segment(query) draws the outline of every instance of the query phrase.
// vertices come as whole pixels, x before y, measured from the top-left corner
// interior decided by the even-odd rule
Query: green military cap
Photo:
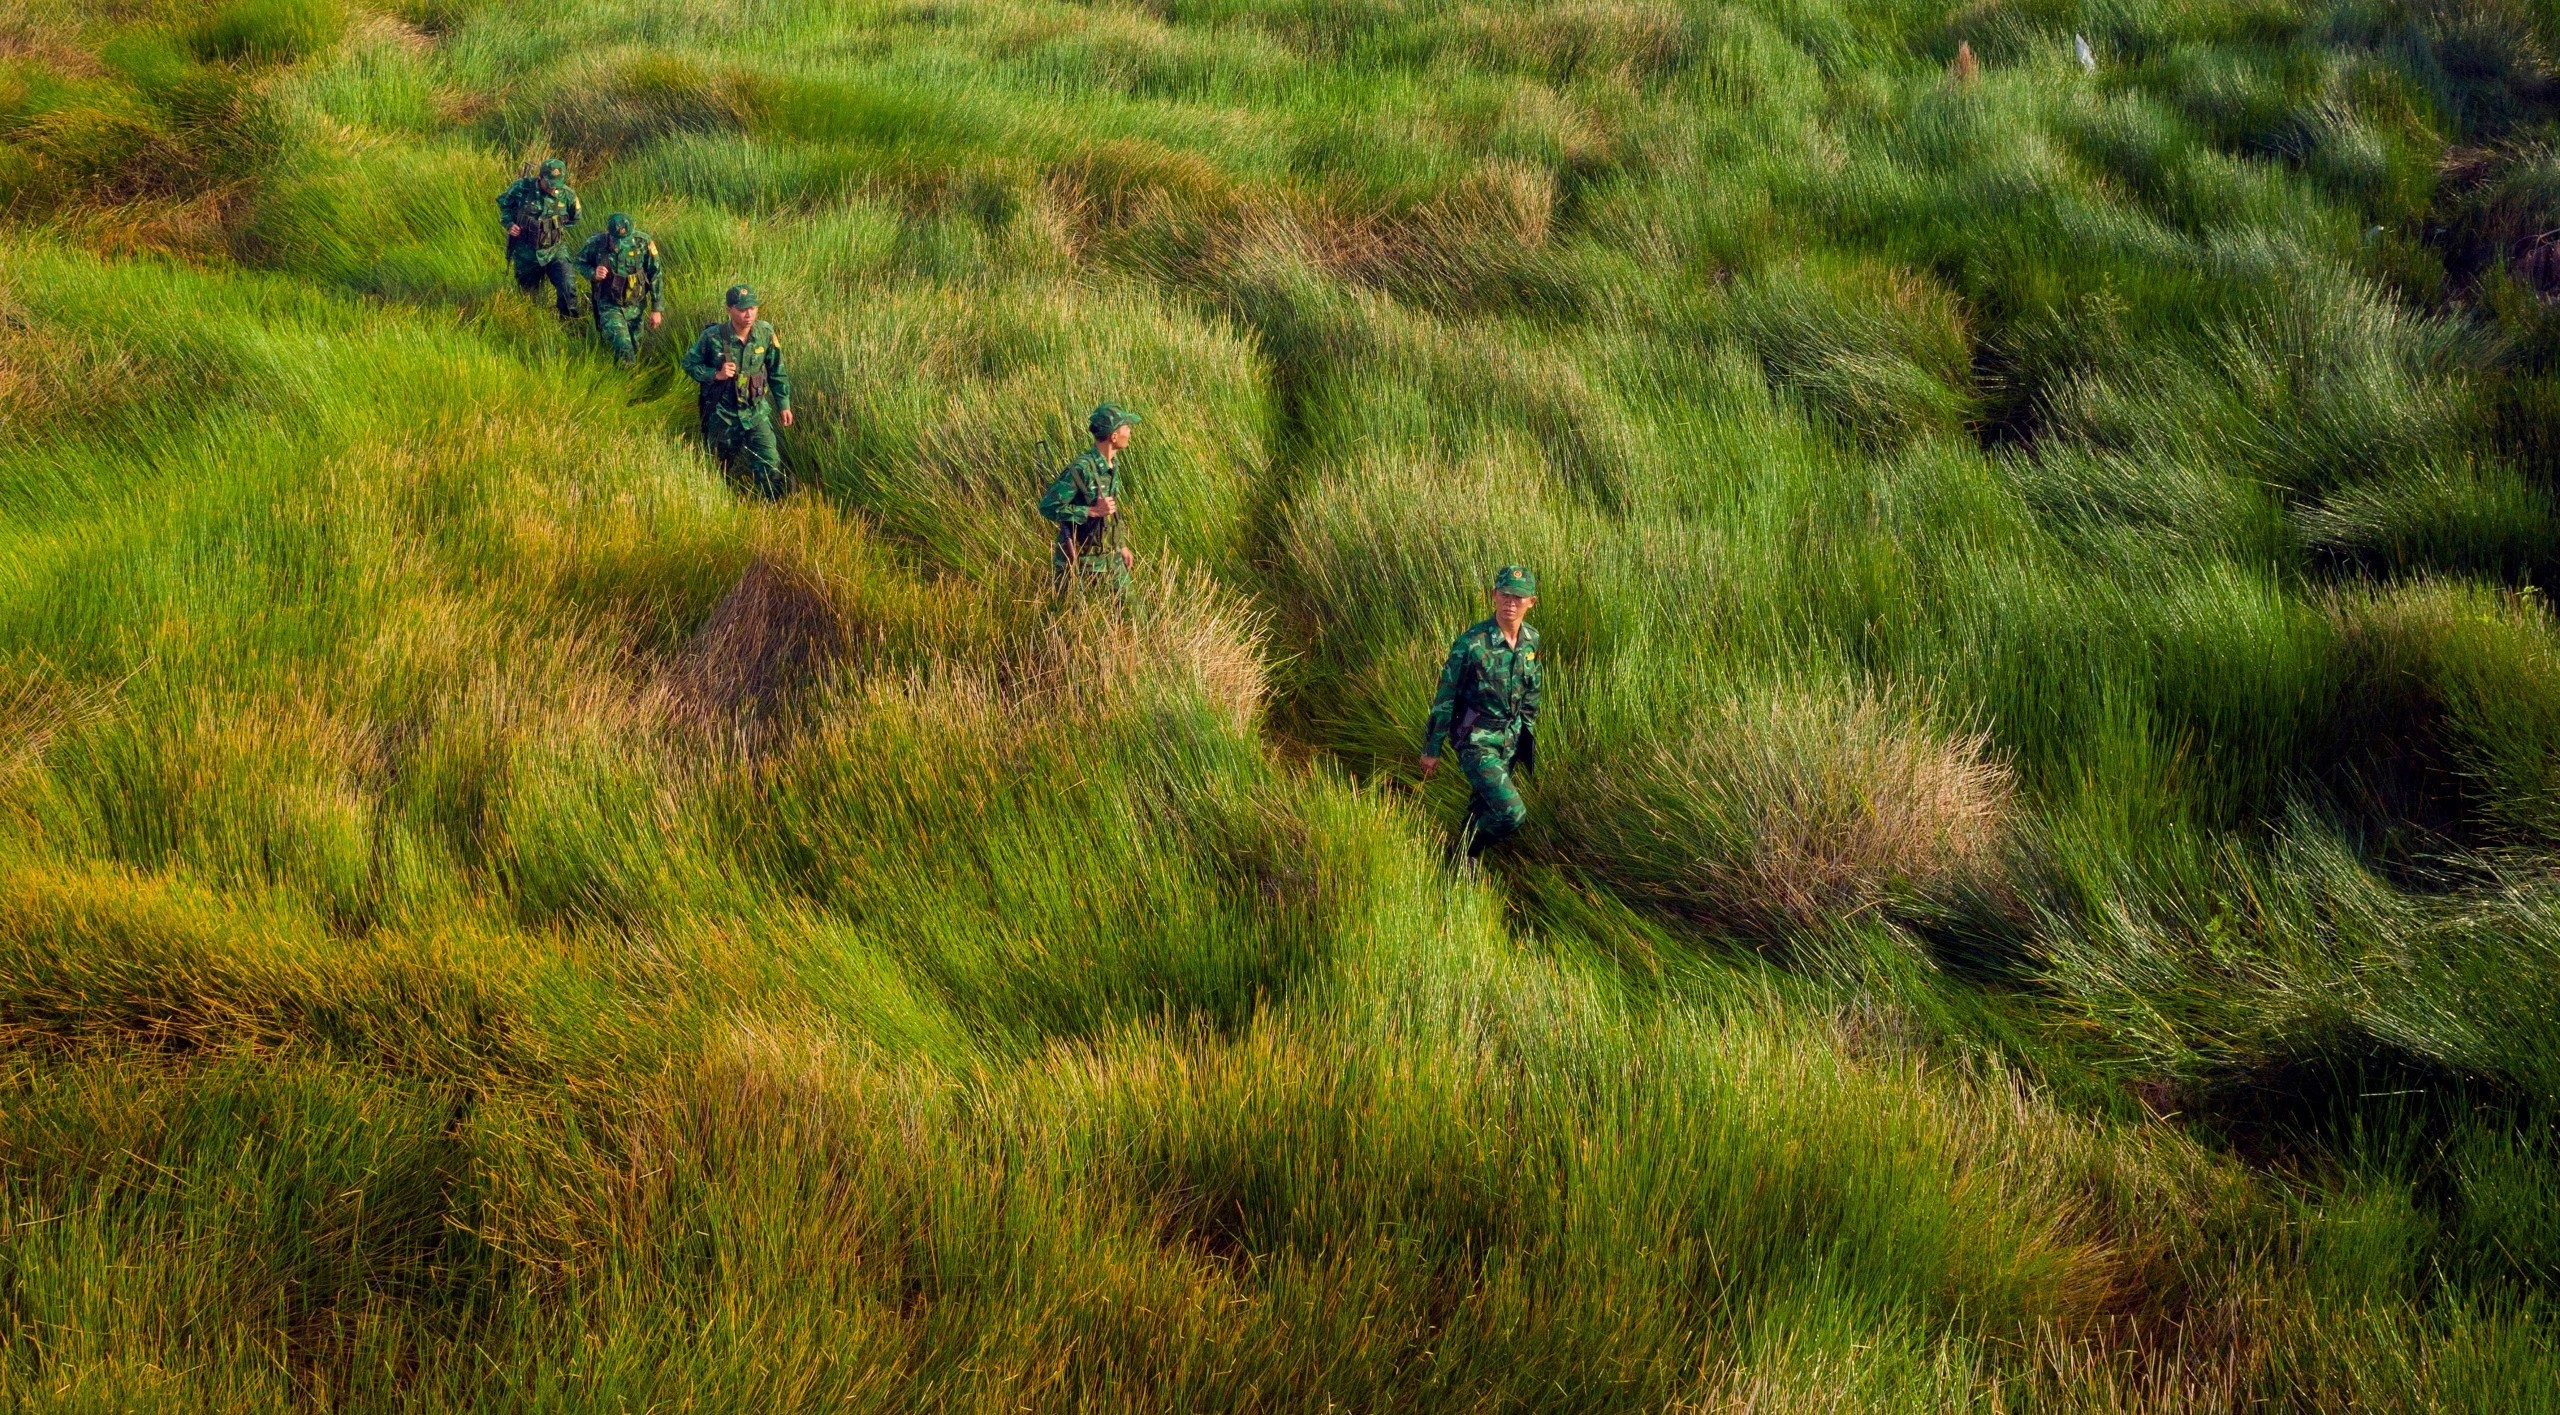
[[[726,307],[733,309],[742,309],[760,306],[760,300],[750,285],[738,284],[729,288],[725,295]]]
[[[548,177],[559,177],[565,175],[565,163],[557,157],[543,160],[539,170],[541,176]]]
[[[608,233],[617,237],[629,234],[633,224],[630,217],[623,213],[613,213],[608,217],[607,224]]]
[[[1522,565],[1512,564],[1501,567],[1497,572],[1494,585],[1496,592],[1526,597],[1534,597],[1538,593],[1536,576],[1533,571]]]
[[[1139,424],[1142,420],[1140,416],[1114,403],[1106,402],[1096,407],[1089,417],[1088,426],[1093,437],[1097,440],[1109,437],[1121,427]]]

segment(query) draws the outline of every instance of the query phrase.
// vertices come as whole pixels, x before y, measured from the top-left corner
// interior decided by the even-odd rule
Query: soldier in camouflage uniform
[[[573,318],[578,312],[566,255],[567,228],[578,223],[582,214],[576,194],[565,184],[565,165],[558,158],[545,159],[535,177],[518,179],[496,200],[507,237],[507,252],[519,287],[531,294],[547,280],[552,287],[560,317]]]
[[[1472,789],[1470,805],[1471,857],[1517,832],[1527,812],[1511,778],[1515,770],[1525,776],[1535,765],[1535,724],[1543,685],[1537,631],[1524,621],[1537,599],[1534,573],[1519,565],[1506,565],[1496,574],[1493,616],[1466,629],[1451,646],[1431,710],[1420,765],[1425,779],[1435,771],[1448,742],[1456,741],[1460,765]]]
[[[1053,575],[1062,599],[1084,584],[1107,583],[1120,598],[1126,598],[1133,552],[1117,542],[1118,454],[1128,446],[1138,415],[1106,402],[1095,409],[1087,422],[1094,444],[1061,467],[1039,502],[1040,513],[1058,526],[1053,556]]]
[[[578,263],[590,277],[590,302],[599,336],[615,351],[617,362],[627,367],[637,362],[637,341],[645,312],[645,328],[654,329],[662,323],[663,311],[657,248],[646,233],[635,230],[630,217],[619,212],[609,216],[606,231],[588,240],[578,253]]]
[[[705,326],[682,358],[684,370],[702,386],[699,410],[703,439],[735,478],[742,462],[755,490],[768,499],[778,499],[790,489],[779,456],[776,427],[793,425],[790,383],[783,366],[778,337],[760,317],[758,297],[750,287],[738,284],[726,292],[727,319]]]

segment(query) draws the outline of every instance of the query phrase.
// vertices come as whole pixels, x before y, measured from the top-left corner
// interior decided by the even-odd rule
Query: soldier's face
[[[1497,592],[1494,596],[1494,613],[1498,624],[1508,633],[1516,631],[1536,602],[1535,596],[1525,596],[1504,592]]]
[[[751,330],[759,312],[760,306],[750,306],[730,309],[730,316],[734,328],[742,333]]]
[[[1125,424],[1115,429],[1105,441],[1105,445],[1114,453],[1124,449],[1131,443],[1134,428]]]

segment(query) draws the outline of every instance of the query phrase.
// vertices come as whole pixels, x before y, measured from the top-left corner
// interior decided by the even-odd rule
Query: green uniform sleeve
[[[497,197],[496,202],[502,225],[511,225],[517,223],[517,208],[521,197],[520,182],[509,186]]]
[[[564,227],[579,224],[582,213],[580,202],[574,191],[564,187],[561,193],[565,201],[565,211],[562,223]]]
[[[653,241],[644,243],[643,269],[649,292],[649,309],[653,312],[663,312],[663,301],[661,287],[661,270]]]
[[[610,246],[610,236],[604,232],[589,238],[579,249],[576,259],[583,271],[590,272],[607,257]]]
[[[1533,727],[1541,705],[1544,659],[1544,654],[1533,639],[1527,646],[1531,650],[1522,666],[1523,688],[1519,702],[1517,717],[1524,727]]]
[[[777,340],[768,340],[765,357],[768,386],[777,410],[788,411],[791,407],[790,382],[784,369],[781,348]]]
[[[1443,754],[1458,708],[1458,700],[1464,680],[1469,648],[1468,634],[1463,632],[1450,648],[1430,711],[1422,756],[1436,758]]]
[[[719,350],[712,337],[711,331],[707,329],[696,338],[683,355],[681,362],[685,372],[697,382],[707,385],[717,380],[720,363]]]
[[[1082,488],[1078,473],[1079,459],[1071,461],[1061,468],[1040,499],[1039,510],[1043,517],[1054,522],[1071,526],[1082,525],[1091,517],[1091,508],[1078,502],[1077,498]]]

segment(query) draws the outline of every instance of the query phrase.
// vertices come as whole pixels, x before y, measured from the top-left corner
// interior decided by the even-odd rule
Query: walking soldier
[[[734,478],[743,469],[756,492],[769,499],[778,499],[789,489],[779,455],[776,428],[793,425],[790,383],[784,370],[778,337],[759,316],[758,298],[750,286],[736,285],[726,292],[727,319],[706,325],[683,356],[683,369],[702,386],[699,407],[702,437]]]
[[[581,214],[578,198],[565,182],[565,164],[558,158],[544,160],[535,177],[517,179],[496,200],[507,237],[507,253],[520,288],[534,294],[546,280],[553,289],[558,313],[564,318],[574,317],[578,312],[566,256],[567,228],[578,224]]]
[[[1543,682],[1536,629],[1525,622],[1538,592],[1534,573],[1520,565],[1505,565],[1495,576],[1494,615],[1466,629],[1452,644],[1431,709],[1420,765],[1424,778],[1433,774],[1447,745],[1455,741],[1461,767],[1472,789],[1469,809],[1471,857],[1517,832],[1527,812],[1512,780],[1515,771],[1525,776],[1535,765],[1535,725]]]
[[[629,216],[618,212],[609,216],[606,231],[588,240],[578,253],[578,262],[590,277],[590,301],[598,333],[613,350],[619,363],[628,366],[637,361],[637,343],[645,314],[645,328],[655,329],[663,321],[660,270],[656,246],[646,233],[635,230]]]
[[[1134,552],[1118,542],[1118,454],[1128,446],[1139,415],[1107,402],[1094,409],[1087,424],[1094,443],[1059,470],[1039,502],[1040,514],[1058,525],[1053,555],[1053,576],[1062,599],[1087,582],[1101,581],[1125,600]]]

